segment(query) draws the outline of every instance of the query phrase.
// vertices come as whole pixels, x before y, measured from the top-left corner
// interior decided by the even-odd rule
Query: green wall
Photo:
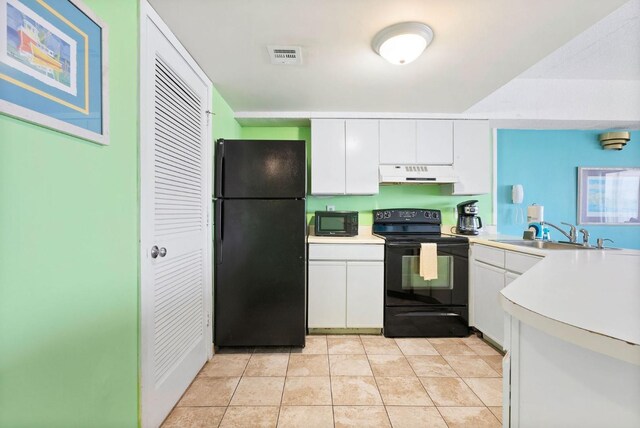
[[[240,126],[234,117],[234,113],[230,107],[217,90],[213,87],[212,102],[213,114],[212,125],[212,136],[214,141],[220,138],[233,139],[240,138],[241,130]]]
[[[138,204],[137,150],[138,92],[138,17],[136,0],[83,0],[109,27],[110,146],[104,147],[0,115],[0,427],[134,427],[138,420]]]
[[[307,216],[309,220],[315,210],[325,210],[326,205],[334,205],[336,210],[359,210],[359,221],[361,225],[372,225],[372,210],[382,208],[430,208],[442,210],[444,224],[454,224],[456,220],[455,207],[460,202],[471,199],[479,199],[480,215],[487,225],[491,223],[492,205],[491,195],[461,196],[452,196],[443,194],[440,185],[390,185],[380,186],[380,194],[368,196],[337,196],[329,197],[307,195]],[[307,142],[308,183],[310,179],[310,127],[242,127],[241,134],[242,138],[253,139],[301,139]]]
[[[133,427],[138,425],[139,377],[138,155],[138,43],[138,0],[83,0],[109,26],[109,84],[111,145],[105,147],[0,115],[0,427]],[[447,222],[453,221],[451,207],[464,198],[441,196],[439,186],[387,186],[374,196],[308,197],[308,214],[329,204],[339,209],[360,210],[362,224],[371,224],[371,209],[396,206],[441,208]],[[233,111],[215,88],[213,92],[212,140],[223,138],[304,139],[307,143],[308,164],[310,160],[310,127],[241,127],[235,119]],[[490,196],[482,196],[481,214],[490,217]]]

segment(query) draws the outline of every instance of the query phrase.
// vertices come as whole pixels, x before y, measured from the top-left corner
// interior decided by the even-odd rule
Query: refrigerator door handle
[[[224,164],[224,139],[219,139],[216,143],[216,154],[215,152],[216,159],[215,170],[216,174],[215,185],[215,197],[223,197],[223,190]]]
[[[222,252],[223,242],[223,212],[222,214],[223,206],[223,200],[218,199],[216,202],[215,217],[216,215],[215,224],[215,248],[216,264],[222,264],[223,258]]]

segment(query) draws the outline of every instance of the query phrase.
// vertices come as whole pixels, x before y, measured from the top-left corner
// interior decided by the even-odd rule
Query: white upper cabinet
[[[487,120],[455,120],[454,125],[454,167],[460,181],[451,185],[451,194],[456,195],[466,195],[490,193],[492,182],[492,158],[491,129]]]
[[[312,158],[311,177],[311,194],[345,194],[345,121],[341,119],[320,119],[312,121],[311,134],[311,154]]]
[[[369,195],[378,193],[379,131],[377,120],[346,120],[346,181],[345,185],[346,189],[346,194],[360,194]]]
[[[312,121],[311,194],[328,195],[355,194],[353,195],[369,195],[378,193],[378,160],[379,141],[378,120],[371,120],[318,119]]]
[[[425,165],[450,170],[451,175],[457,177],[458,183],[442,185],[447,186],[444,191],[454,195],[469,195],[490,193],[493,173],[492,158],[491,129],[487,120],[451,120],[429,119],[418,120],[400,119],[313,119],[311,133],[311,195],[370,195],[379,193],[379,165]]]
[[[380,164],[416,164],[416,120],[380,120]]]
[[[416,122],[416,163],[428,165],[453,165],[454,149],[453,120],[420,120]]]
[[[453,165],[454,143],[453,120],[398,120],[380,120],[380,164],[399,164],[412,165],[416,164],[429,165]]]

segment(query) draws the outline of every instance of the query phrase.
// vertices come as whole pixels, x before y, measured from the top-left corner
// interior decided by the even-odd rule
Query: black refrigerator
[[[218,346],[304,346],[306,329],[306,154],[305,141],[236,140],[218,140],[216,144],[215,187],[215,256],[214,305],[214,343]]]

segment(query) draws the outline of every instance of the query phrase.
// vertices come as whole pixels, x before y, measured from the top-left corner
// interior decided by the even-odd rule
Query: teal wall
[[[0,115],[0,427],[135,427],[138,422],[138,128],[138,0],[83,0],[109,27],[109,76],[110,146],[102,146]]]
[[[487,224],[491,224],[492,204],[491,195],[461,196],[442,195],[440,185],[430,185],[400,185],[380,186],[380,194],[368,196],[337,196],[329,197],[307,195],[307,211],[309,220],[316,210],[324,210],[327,205],[334,205],[336,210],[356,210],[360,212],[359,221],[361,225],[372,225],[372,210],[382,208],[430,208],[442,210],[444,224],[454,224],[456,220],[455,208],[458,203],[469,199],[479,199],[480,215]],[[301,139],[307,142],[308,179],[310,179],[310,127],[243,127],[241,132],[242,138],[263,139]]]
[[[602,150],[597,135],[605,131],[499,130],[497,147],[498,155],[498,173],[497,204],[499,232],[519,236],[526,227],[524,223],[515,223],[515,207],[511,202],[511,185],[522,184],[524,188],[524,202],[522,206],[526,222],[526,207],[533,203],[544,206],[544,216],[546,220],[561,226],[560,222],[577,224],[577,167],[640,167],[640,132],[631,132],[631,142],[621,151]],[[599,237],[608,237],[616,242],[610,246],[640,249],[640,226],[604,226],[584,225],[590,232],[593,243]],[[566,239],[558,232],[551,228],[551,238],[557,240]]]

